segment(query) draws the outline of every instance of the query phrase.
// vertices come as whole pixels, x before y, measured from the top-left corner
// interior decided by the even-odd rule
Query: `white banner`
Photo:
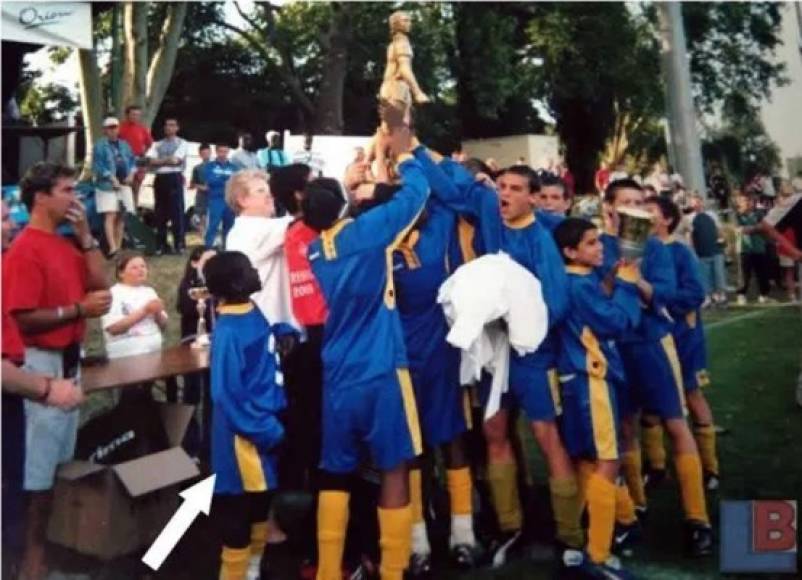
[[[0,32],[1,40],[6,40],[46,45],[67,46],[88,49],[92,49],[92,26],[91,5],[87,2],[2,2],[2,28]]]

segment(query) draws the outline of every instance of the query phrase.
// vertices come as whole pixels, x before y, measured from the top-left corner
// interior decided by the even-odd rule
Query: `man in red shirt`
[[[25,369],[58,378],[79,379],[80,346],[84,336],[86,318],[98,317],[108,311],[111,301],[102,254],[89,229],[84,208],[76,197],[74,169],[57,164],[39,163],[28,170],[20,183],[21,196],[30,213],[30,224],[22,231],[4,257],[3,297],[4,305],[19,329],[25,348]],[[52,488],[57,467],[72,458],[78,426],[78,409],[68,411],[44,405],[51,394],[46,390],[40,401],[24,401],[26,440],[23,487],[30,495],[23,578],[38,579],[45,577],[44,542],[52,498]],[[73,226],[75,242],[59,235],[56,230],[65,221]]]
[[[137,159],[142,158],[153,143],[152,135],[149,128],[141,123],[142,111],[141,107],[135,105],[131,105],[125,108],[125,120],[119,125],[119,137],[128,143],[131,148],[134,155]],[[140,187],[147,171],[146,166],[140,166],[136,172],[133,179],[132,188],[134,199],[134,207],[138,207],[138,195]]]

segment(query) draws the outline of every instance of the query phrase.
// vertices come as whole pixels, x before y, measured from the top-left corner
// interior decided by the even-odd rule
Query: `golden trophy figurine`
[[[198,321],[195,340],[191,343],[191,347],[195,349],[201,349],[209,347],[210,343],[209,335],[207,329],[205,317],[206,305],[206,300],[210,297],[210,293],[206,287],[193,287],[188,290],[189,297],[197,302]]]

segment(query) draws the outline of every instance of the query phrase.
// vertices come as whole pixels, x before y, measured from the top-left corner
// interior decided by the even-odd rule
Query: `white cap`
[[[278,136],[279,132],[272,130],[271,130],[266,133],[265,137],[268,142],[272,140],[274,136]]]
[[[117,118],[115,117],[106,117],[103,122],[103,126],[104,128],[109,127],[114,127],[119,126],[119,122]]]

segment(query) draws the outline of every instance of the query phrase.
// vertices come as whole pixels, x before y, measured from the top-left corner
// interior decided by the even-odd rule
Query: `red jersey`
[[[3,272],[3,311],[13,312],[45,308],[69,307],[82,300],[86,292],[88,272],[83,255],[70,241],[59,235],[32,228],[27,226],[15,240],[4,257]],[[49,331],[33,335],[21,335],[25,345],[47,349],[60,350],[71,344],[82,341],[85,333],[85,320],[77,320]]]
[[[124,121],[119,125],[119,137],[127,142],[131,148],[134,155],[139,157],[144,155],[153,142],[153,140],[149,129],[141,124]]]
[[[605,190],[609,182],[610,175],[610,171],[606,169],[600,168],[595,175],[595,181],[598,185],[601,190]]]
[[[325,322],[327,315],[325,300],[310,266],[307,256],[308,245],[318,237],[319,233],[310,228],[302,220],[297,220],[288,227],[285,239],[285,254],[289,272],[292,308],[293,314],[297,321],[305,326],[312,326],[321,325]]]
[[[7,262],[4,258],[2,266],[3,276],[2,326],[2,358],[9,359],[15,363],[20,363],[24,362],[24,345],[15,321],[10,314],[8,307],[6,284],[8,277],[6,273],[7,269],[6,266]]]

